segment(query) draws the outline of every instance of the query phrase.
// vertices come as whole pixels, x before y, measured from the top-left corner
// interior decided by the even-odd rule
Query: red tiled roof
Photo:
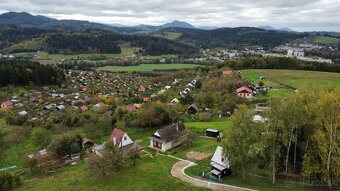
[[[224,70],[223,73],[223,75],[228,75],[232,73],[234,71],[230,70]]]
[[[101,102],[99,102],[98,105],[102,108],[107,108],[107,105]]]
[[[148,102],[152,100],[148,97],[144,97],[143,100],[144,102]]]
[[[252,90],[244,86],[241,87],[236,90],[237,93],[244,92],[244,91],[248,93],[252,93]]]
[[[109,139],[110,144],[111,143],[113,142],[113,138],[116,138],[116,145],[119,145],[120,144],[123,137],[125,133],[126,132],[124,132],[121,130],[117,128],[114,128],[114,129]]]
[[[136,110],[136,106],[132,105],[127,105],[126,108],[127,111],[135,111]]]
[[[1,105],[5,107],[10,107],[14,104],[9,100],[5,100],[7,101],[4,101]]]
[[[84,105],[79,108],[83,111],[89,110],[88,109],[88,107]]]

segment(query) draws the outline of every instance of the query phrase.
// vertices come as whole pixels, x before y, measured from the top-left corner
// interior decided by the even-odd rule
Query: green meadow
[[[141,65],[133,66],[107,66],[98,68],[97,70],[101,71],[118,72],[150,72],[156,70],[168,70],[187,69],[192,68],[200,66],[201,65],[191,64],[139,64]]]
[[[340,73],[321,72],[315,71],[291,70],[284,70],[262,69],[255,69],[250,70],[245,70],[241,71],[241,76],[248,79],[252,81],[258,81],[259,76],[263,76],[265,78],[263,82],[264,82],[265,86],[272,86],[287,85],[293,87],[297,89],[305,88],[313,86],[320,88],[335,87],[340,87]]]

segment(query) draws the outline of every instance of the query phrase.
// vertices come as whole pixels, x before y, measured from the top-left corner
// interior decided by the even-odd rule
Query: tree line
[[[63,71],[52,65],[42,65],[37,62],[30,61],[26,60],[0,60],[0,86],[15,85],[43,85],[58,84],[64,80],[65,76]]]
[[[180,28],[175,28],[165,29],[160,32],[172,31],[179,32],[182,34],[176,41],[185,42],[183,43],[192,44],[198,47],[201,46],[204,48],[208,48],[221,47],[235,49],[242,49],[245,47],[256,46],[260,46],[266,49],[274,48],[276,46],[285,42],[307,36],[307,34],[300,34],[285,32],[281,32],[265,30],[257,28],[245,27],[240,27],[236,28],[221,28],[213,30],[190,29]]]
[[[318,71],[331,72],[335,72],[339,73],[340,71],[340,64],[319,63],[317,62],[307,62],[298,60],[294,58],[282,57],[265,57],[261,58],[249,57],[251,58],[246,58],[238,60],[231,60],[221,64],[220,65],[219,67],[227,66],[231,68],[236,70],[249,69],[282,69],[303,70]]]
[[[330,188],[339,185],[340,171],[340,149],[339,145],[340,139],[339,135],[340,115],[339,104],[340,106],[340,89],[331,89],[322,91],[318,91],[314,89],[310,89],[302,91],[288,99],[272,99],[269,104],[271,109],[263,115],[268,118],[268,123],[253,123],[252,118],[254,112],[244,105],[239,107],[232,119],[232,129],[227,136],[227,142],[225,148],[226,153],[231,163],[231,168],[234,173],[243,175],[243,180],[253,167],[270,170],[272,182],[276,183],[276,174],[292,172],[297,174],[301,174],[305,181],[315,181],[322,182]]]

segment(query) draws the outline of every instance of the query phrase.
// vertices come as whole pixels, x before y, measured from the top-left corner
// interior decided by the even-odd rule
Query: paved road
[[[185,160],[181,160],[175,164],[174,165],[171,171],[172,176],[173,176],[192,185],[197,187],[210,188],[213,190],[235,191],[254,191],[254,190],[238,187],[229,185],[216,183],[198,179],[194,178],[189,176],[184,173],[185,169],[191,166],[197,165],[196,164],[190,161]]]

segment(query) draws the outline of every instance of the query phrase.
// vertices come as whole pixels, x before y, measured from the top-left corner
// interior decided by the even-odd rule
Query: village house
[[[158,130],[150,137],[150,147],[154,149],[159,150],[163,152],[167,151],[181,145],[182,144],[186,141],[188,132],[185,127],[183,123],[179,122],[171,125]]]
[[[232,74],[233,71],[231,70],[224,70],[223,72],[223,76],[229,75]]]
[[[187,109],[188,113],[192,115],[196,114],[198,112],[198,108],[195,104],[191,104]]]
[[[84,105],[82,106],[79,107],[79,108],[81,112],[84,112],[88,110],[88,107]]]
[[[24,116],[28,114],[27,111],[24,110],[17,113],[21,116]]]
[[[91,98],[90,97],[86,95],[87,96],[85,96],[81,99],[86,102],[91,101]]]
[[[213,156],[211,160],[211,172],[210,170],[211,175],[212,175],[220,179],[231,174],[230,165],[229,167],[229,162],[228,158],[224,155],[223,151],[223,147],[219,146],[218,145]]]
[[[79,90],[80,93],[83,93],[87,91],[87,88],[83,86],[81,86]]]
[[[6,108],[11,108],[13,105],[13,103],[9,100],[4,101],[1,105],[1,108],[8,109]]]
[[[253,122],[256,123],[262,123],[268,121],[268,119],[261,116],[262,115],[256,114],[258,115],[254,115],[253,118]]]
[[[118,147],[119,148],[120,148],[124,155],[125,154],[129,153],[131,150],[135,149],[140,150],[141,148],[138,144],[134,143],[130,137],[129,137],[127,133],[115,127],[109,139],[108,143]]]
[[[107,105],[101,102],[98,103],[93,106],[93,109],[96,111],[102,110],[105,110],[109,107]]]
[[[243,97],[249,99],[253,98],[253,93],[251,89],[244,86],[239,88],[236,90],[236,92],[239,97]]]
[[[179,100],[176,98],[174,98],[174,99],[170,101],[170,104],[174,105],[179,103]]]
[[[132,112],[130,111],[135,111],[137,109],[136,106],[132,105],[128,105],[125,107],[127,111]]]
[[[145,92],[145,87],[141,85],[139,89],[139,92]]]
[[[152,99],[148,97],[144,97],[143,100],[145,102],[150,102],[151,100]]]

